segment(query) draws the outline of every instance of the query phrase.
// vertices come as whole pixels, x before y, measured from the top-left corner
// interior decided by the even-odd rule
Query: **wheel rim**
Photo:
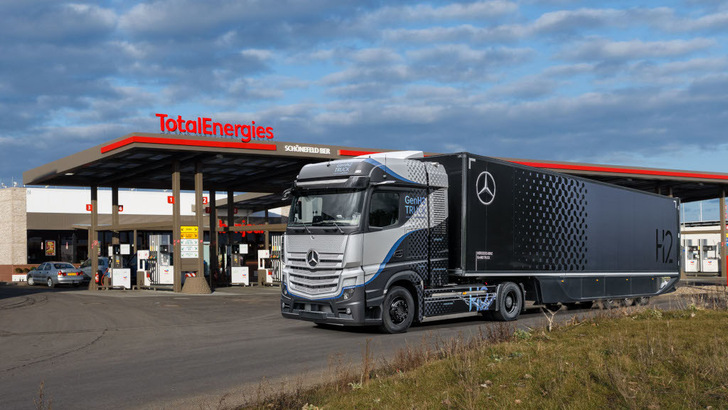
[[[51,278],[50,277],[47,281],[48,287],[53,287],[53,282]]]
[[[32,277],[28,277],[27,282],[29,286],[30,284],[30,286],[34,285],[34,281]]]
[[[408,315],[408,305],[406,300],[401,297],[397,297],[391,303],[389,311],[390,317],[393,323],[398,325],[402,323],[407,319]]]
[[[504,302],[504,307],[507,313],[512,314],[515,309],[516,302],[515,301],[515,295],[512,291],[508,293],[507,292]]]

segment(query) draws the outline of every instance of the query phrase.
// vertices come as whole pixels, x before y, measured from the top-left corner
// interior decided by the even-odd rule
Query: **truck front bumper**
[[[281,308],[282,316],[286,318],[310,321],[317,323],[337,324],[355,326],[377,325],[381,323],[381,310],[377,307],[367,309],[364,287],[355,287],[349,298],[345,299],[344,295],[330,299],[309,299],[287,293],[285,289],[281,296]]]

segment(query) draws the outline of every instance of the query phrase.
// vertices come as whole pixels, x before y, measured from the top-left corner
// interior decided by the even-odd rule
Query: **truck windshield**
[[[358,226],[360,221],[364,195],[364,191],[336,191],[338,192],[318,193],[308,193],[294,197],[292,205],[292,214],[289,219],[289,226]]]

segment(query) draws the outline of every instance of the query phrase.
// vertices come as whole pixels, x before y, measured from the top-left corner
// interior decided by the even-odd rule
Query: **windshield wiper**
[[[314,235],[312,233],[308,228],[308,227],[305,222],[302,222],[302,224],[307,232],[308,232],[311,237],[311,239],[315,239]]]
[[[338,229],[340,233],[344,234],[344,232],[335,221],[336,220],[331,220],[331,221],[334,225]]]
[[[335,217],[332,216],[327,214],[323,214],[322,216],[330,218],[323,221],[321,221],[326,223],[330,222],[338,229],[340,233],[344,234],[344,232],[335,221]]]

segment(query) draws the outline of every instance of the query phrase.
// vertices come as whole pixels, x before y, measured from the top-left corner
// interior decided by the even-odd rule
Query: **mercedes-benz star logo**
[[[310,250],[307,254],[306,259],[307,263],[312,267],[315,267],[319,262],[319,253],[314,250]]]
[[[479,200],[482,204],[487,205],[491,204],[495,198],[496,192],[496,184],[493,176],[489,172],[485,171],[478,176],[476,183],[476,190],[477,196]]]

